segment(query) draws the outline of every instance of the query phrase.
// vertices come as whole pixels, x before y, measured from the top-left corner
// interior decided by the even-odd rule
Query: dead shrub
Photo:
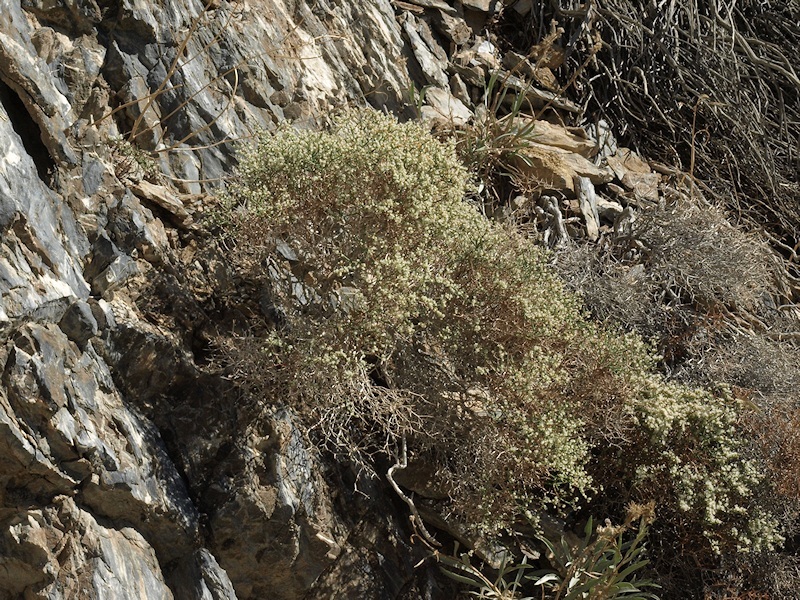
[[[730,310],[751,309],[757,306],[771,287],[773,276],[766,248],[755,239],[732,227],[721,212],[712,208],[688,204],[681,204],[669,209],[644,212],[634,225],[633,237],[643,243],[642,260],[664,293],[708,313],[721,305]]]

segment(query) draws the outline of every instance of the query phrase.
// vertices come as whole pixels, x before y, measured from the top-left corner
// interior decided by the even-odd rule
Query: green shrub
[[[770,516],[743,510],[760,480],[756,463],[744,455],[736,425],[737,405],[725,396],[670,384],[653,374],[655,359],[638,338],[607,333],[586,319],[575,296],[565,291],[547,264],[546,253],[515,231],[487,221],[463,199],[467,177],[451,146],[438,142],[416,124],[400,125],[390,117],[353,110],[340,115],[328,132],[283,130],[263,138],[243,159],[236,184],[224,200],[217,217],[232,241],[231,258],[245,276],[267,290],[282,320],[253,353],[248,347],[233,358],[245,379],[263,381],[268,403],[289,403],[309,420],[330,450],[368,467],[375,452],[395,456],[407,441],[409,463],[432,465],[457,517],[487,531],[510,526],[519,516],[574,507],[610,487],[630,489],[631,500],[658,500],[660,514],[693,524],[686,528],[707,551],[762,548],[778,540]]]

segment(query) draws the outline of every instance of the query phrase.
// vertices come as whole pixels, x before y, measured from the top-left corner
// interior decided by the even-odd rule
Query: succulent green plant
[[[538,538],[546,549],[546,559],[552,566],[546,569],[536,569],[526,556],[516,564],[509,552],[504,553],[494,576],[490,577],[481,568],[474,566],[470,553],[458,553],[457,546],[453,556],[437,553],[436,558],[441,564],[443,573],[452,579],[471,588],[469,594],[483,599],[504,600],[532,600],[546,597],[550,600],[658,600],[658,595],[646,590],[660,587],[652,581],[639,576],[649,561],[643,557],[648,529],[654,515],[654,502],[646,505],[630,505],[624,524],[614,527],[607,521],[605,525],[596,527],[591,517],[584,528],[584,537],[577,542],[570,542],[564,534],[556,541],[542,535]],[[539,589],[537,595],[524,595],[535,589]]]
[[[453,553],[459,556],[437,555],[437,559],[441,564],[441,570],[450,579],[474,589],[468,590],[468,594],[486,600],[535,600],[534,596],[521,596],[526,581],[530,579],[529,571],[534,567],[527,562],[526,556],[519,563],[515,564],[508,555],[504,555],[496,574],[493,578],[489,577],[473,564],[469,553],[458,554],[458,546]]]

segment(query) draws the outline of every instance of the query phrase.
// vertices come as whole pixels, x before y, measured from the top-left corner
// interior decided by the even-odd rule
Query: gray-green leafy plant
[[[539,539],[547,550],[546,558],[553,568],[538,570],[525,557],[515,564],[510,553],[504,553],[495,576],[491,577],[473,564],[470,553],[458,554],[458,547],[452,556],[437,553],[436,558],[443,565],[441,569],[446,576],[471,588],[468,593],[479,598],[497,600],[533,600],[538,597],[550,600],[658,600],[658,595],[646,590],[660,587],[649,579],[641,578],[640,574],[649,561],[643,558],[644,543],[653,514],[653,503],[645,506],[632,506],[624,523],[617,527],[608,524],[596,528],[593,519],[589,519],[584,529],[584,537],[576,543],[569,541],[564,534],[558,541],[540,535]],[[539,590],[538,595],[523,595],[535,589]]]
[[[529,572],[533,567],[527,561],[527,556],[523,558],[518,564],[514,564],[509,555],[505,554],[494,578],[490,578],[473,564],[469,553],[463,553],[459,556],[437,555],[437,560],[443,565],[441,569],[444,574],[451,579],[472,588],[467,593],[482,599],[491,600],[535,600],[534,596],[521,596],[524,584],[531,578]],[[454,554],[458,554],[457,546]]]
[[[660,587],[652,581],[640,578],[639,573],[650,562],[643,558],[644,543],[653,514],[653,504],[647,506],[633,507],[622,526],[616,527],[609,524],[595,528],[593,518],[589,519],[584,530],[584,536],[577,545],[570,544],[563,536],[558,542],[540,536],[540,540],[548,550],[547,557],[555,569],[531,574],[536,578],[534,585],[549,590],[551,600],[658,600],[658,596],[645,590]],[[628,538],[631,529],[637,529],[633,538]],[[638,518],[638,526],[633,525]]]
[[[497,178],[515,179],[519,174],[518,164],[530,165],[530,159],[525,152],[535,140],[536,134],[534,117],[524,115],[527,100],[524,91],[515,90],[507,84],[500,71],[493,71],[487,82],[483,96],[483,103],[477,107],[475,118],[466,126],[454,131],[459,155],[465,164],[475,175],[481,188],[490,195],[496,194],[495,187]],[[508,100],[511,93],[510,106]]]

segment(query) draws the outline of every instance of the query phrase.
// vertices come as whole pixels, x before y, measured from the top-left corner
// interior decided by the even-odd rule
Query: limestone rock
[[[0,586],[7,597],[50,597],[67,598],[84,597],[88,591],[94,590],[98,597],[117,598],[121,600],[137,600],[143,598],[160,598],[171,600],[174,596],[165,582],[155,551],[135,529],[127,527],[117,529],[102,525],[89,513],[79,508],[71,497],[59,496],[46,506],[25,511],[4,522],[0,546],[3,550],[0,560]]]
[[[443,0],[408,0],[407,4],[410,4],[425,8],[434,9],[447,14],[455,15],[457,12],[455,8]]]
[[[526,160],[517,159],[516,166],[525,176],[530,178],[531,182],[538,182],[539,187],[543,190],[561,191],[570,196],[575,196],[574,178],[579,177],[586,177],[592,184],[596,185],[608,182],[613,178],[613,173],[609,170],[598,167],[581,155],[553,146],[548,146],[534,142],[522,151]]]
[[[512,73],[523,76],[529,80],[534,81],[551,91],[556,91],[558,87],[558,82],[552,70],[545,66],[534,66],[526,57],[512,51],[507,51],[503,57],[503,66]]]
[[[486,71],[468,58],[468,54],[464,53],[460,53],[449,65],[449,69],[454,73],[459,75],[465,83],[481,89],[486,85]]]
[[[471,100],[469,94],[469,90],[459,75],[456,72],[450,79],[450,90],[454,97],[461,101],[466,106],[471,105]]]
[[[80,34],[89,33],[102,19],[101,10],[95,0],[67,0],[54,6],[50,3],[42,0],[24,0],[23,5],[25,9],[35,14],[45,22],[55,25],[62,29]]]
[[[82,277],[80,264],[89,249],[87,239],[77,233],[78,226],[73,212],[63,210],[58,197],[41,182],[35,165],[15,130],[10,115],[0,105],[0,204],[0,230],[3,240],[0,251],[0,332],[38,314],[59,320],[73,297],[86,298],[89,293],[89,287]],[[64,236],[53,235],[60,231],[66,232]]]
[[[659,198],[658,193],[658,186],[661,179],[660,175],[652,171],[649,165],[628,148],[618,148],[616,154],[606,157],[607,164],[613,170],[616,177],[628,191],[633,192],[635,198],[657,204]]]
[[[241,462],[236,476],[245,476],[246,485],[236,484],[222,470],[213,485],[214,513],[211,518],[211,526],[216,531],[214,551],[240,595],[247,598],[273,598],[280,600],[301,597],[340,554],[345,532],[333,514],[325,494],[325,485],[314,467],[316,463],[303,441],[289,411],[278,411],[271,419],[270,435],[251,450],[243,450],[245,455],[232,455],[232,461]],[[258,523],[257,527],[242,529],[243,522]]]
[[[460,100],[452,95],[448,90],[439,88],[430,88],[426,91],[425,98],[427,106],[423,106],[422,111],[423,118],[435,121],[442,121],[459,125],[464,125],[472,118],[473,114],[471,110]]]
[[[207,549],[202,548],[193,555],[186,557],[180,561],[179,565],[170,573],[169,582],[176,600],[192,600],[196,599],[209,600],[236,600],[237,596],[233,586],[226,572],[221,568],[213,555]]]
[[[616,202],[608,200],[598,195],[597,200],[597,208],[599,216],[606,221],[613,224],[622,214],[624,209],[622,205]]]
[[[46,63],[39,58],[31,41],[32,31],[21,11],[18,3],[11,0],[1,0],[0,5],[0,79],[18,95],[28,113],[40,127],[42,141],[53,159],[75,164],[77,156],[68,143],[64,131],[73,124],[75,117],[73,110],[64,94],[59,90]]]
[[[455,15],[455,11],[440,10],[434,18],[434,23],[438,31],[447,37],[451,42],[457,46],[463,45],[469,42],[473,34],[472,30],[463,18]]]
[[[597,154],[597,143],[588,136],[585,131],[579,128],[570,128],[559,126],[543,120],[536,120],[534,124],[533,136],[538,144],[560,148],[579,155],[589,159]]]
[[[447,86],[448,82],[447,75],[445,74],[446,62],[437,57],[423,38],[420,33],[420,27],[417,22],[411,14],[406,13],[403,25],[403,31],[410,44],[414,56],[421,69],[428,84],[443,87]]]
[[[81,349],[85,350],[87,342],[93,337],[98,334],[98,324],[92,313],[91,308],[87,302],[79,300],[71,305],[66,311],[59,324],[59,326],[69,339],[75,342]]]
[[[496,11],[502,3],[498,0],[461,0],[461,3],[465,8],[478,11],[490,13]]]
[[[526,98],[534,108],[540,108],[546,105],[551,106],[572,113],[579,113],[582,109],[573,102],[553,92],[546,90],[542,90],[535,87],[516,76],[511,74],[501,73],[498,78],[509,88],[520,94],[524,94]]]
[[[176,221],[180,225],[185,227],[192,224],[192,218],[182,202],[173,193],[163,186],[153,184],[144,180],[132,185],[132,191],[141,198],[149,201],[168,212]]]

